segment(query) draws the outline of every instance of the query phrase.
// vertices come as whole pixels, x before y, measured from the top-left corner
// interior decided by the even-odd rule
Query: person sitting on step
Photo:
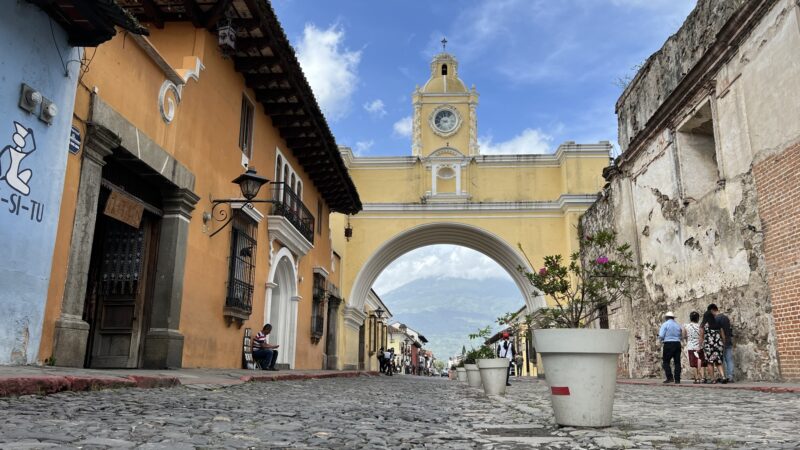
[[[252,342],[252,351],[253,357],[261,369],[274,371],[277,370],[275,367],[278,355],[278,350],[279,345],[267,343],[267,337],[272,330],[272,326],[269,324],[265,324],[260,332],[255,337]]]

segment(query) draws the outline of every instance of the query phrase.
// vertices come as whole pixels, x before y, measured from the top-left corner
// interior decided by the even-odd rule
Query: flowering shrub
[[[533,313],[533,322],[537,328],[580,328],[588,326],[603,314],[608,312],[621,298],[630,298],[638,292],[643,269],[652,269],[652,264],[639,265],[634,261],[632,251],[628,244],[617,245],[615,232],[602,231],[591,235],[584,235],[581,239],[581,251],[586,255],[602,255],[593,259],[585,258],[582,266],[580,253],[572,254],[567,264],[561,255],[548,256],[544,257],[544,266],[532,274],[520,268],[532,285],[552,300],[553,305],[539,310]]]

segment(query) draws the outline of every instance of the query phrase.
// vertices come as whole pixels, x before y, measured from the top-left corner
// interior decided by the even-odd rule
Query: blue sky
[[[694,5],[696,0],[465,0],[461,1],[273,0],[273,5],[295,49],[339,145],[351,146],[361,156],[410,155],[410,95],[416,85],[427,81],[431,57],[441,49],[440,39],[448,38],[448,50],[459,59],[461,79],[469,86],[475,84],[481,96],[478,111],[480,144],[484,153],[544,153],[554,150],[562,141],[593,142],[617,139],[614,104],[621,91],[615,80],[627,76],[677,30]]]

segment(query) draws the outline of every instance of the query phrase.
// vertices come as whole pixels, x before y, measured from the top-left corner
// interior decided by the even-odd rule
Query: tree
[[[545,256],[544,267],[533,273],[521,269],[533,286],[553,300],[554,306],[543,308],[533,313],[532,320],[538,328],[580,328],[588,326],[614,307],[621,298],[630,298],[642,288],[640,282],[643,270],[651,270],[654,266],[650,264],[640,265],[635,262],[629,243],[619,245],[616,240],[616,233],[609,231],[600,231],[593,235],[581,236],[581,253],[572,253],[569,263],[565,263],[561,255]],[[581,254],[588,257],[581,263]]]

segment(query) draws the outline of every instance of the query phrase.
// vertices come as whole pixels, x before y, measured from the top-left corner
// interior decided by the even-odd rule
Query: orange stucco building
[[[269,341],[280,345],[278,363],[301,369],[338,368],[336,334],[342,319],[328,221],[329,212],[356,213],[362,206],[328,127],[269,3],[238,0],[206,3],[190,2],[183,12],[155,3],[155,9],[125,7],[151,30],[149,37],[120,34],[101,46],[86,51],[86,68],[79,83],[73,122],[82,135],[81,150],[69,156],[40,350],[40,359],[51,358],[56,365],[99,367],[241,367],[244,329],[258,330],[267,321],[275,326]],[[255,197],[272,201],[247,203],[233,180],[249,167],[270,180]],[[240,199],[217,204],[216,199]]]

